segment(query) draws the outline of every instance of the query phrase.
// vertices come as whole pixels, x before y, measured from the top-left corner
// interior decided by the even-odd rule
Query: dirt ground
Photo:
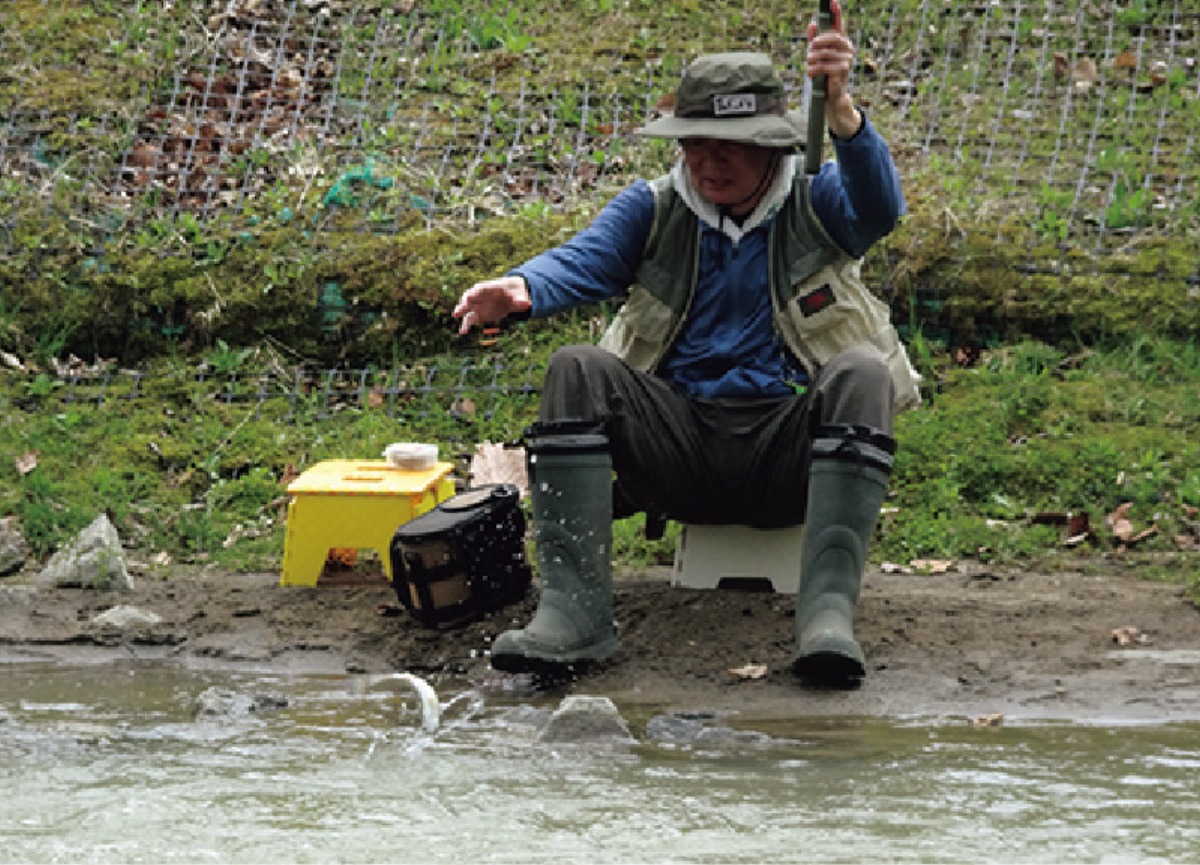
[[[1097,573],[1031,573],[964,564],[938,575],[867,572],[855,627],[868,658],[868,675],[860,689],[844,693],[803,688],[787,670],[792,646],[793,597],[774,593],[680,588],[670,585],[670,569],[617,578],[616,610],[624,652],[617,662],[557,689],[557,693],[601,694],[621,702],[688,710],[733,711],[746,718],[833,716],[963,719],[970,723],[1045,719],[1114,723],[1200,720],[1200,612],[1174,587],[1140,581],[1128,562]],[[133,592],[35,588],[30,577],[0,578],[0,663],[92,663],[136,657],[191,665],[302,673],[417,672],[448,694],[472,687],[534,697],[529,681],[492,672],[487,662],[487,649],[497,632],[528,621],[536,603],[537,583],[524,601],[462,628],[438,631],[418,624],[400,607],[381,571],[327,571],[317,588],[281,587],[276,574],[232,574],[195,570],[137,573]],[[92,623],[95,615],[120,604],[154,612],[162,621],[122,632]]]

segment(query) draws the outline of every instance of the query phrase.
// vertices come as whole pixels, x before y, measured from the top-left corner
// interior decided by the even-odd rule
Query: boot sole
[[[531,688],[539,691],[552,690],[560,686],[567,685],[611,664],[616,659],[594,660],[586,660],[567,662],[550,661],[539,659],[503,657],[499,664],[492,663],[493,669],[508,674],[529,677]]]
[[[826,689],[851,690],[859,688],[865,675],[865,668],[862,662],[839,652],[829,651],[816,651],[794,660],[792,667],[793,673],[808,685]]]
[[[620,649],[618,642],[615,638],[573,656],[567,657],[546,657],[516,652],[493,654],[490,660],[492,668],[501,672],[533,674],[540,679],[573,678],[591,669],[611,663],[617,659]]]

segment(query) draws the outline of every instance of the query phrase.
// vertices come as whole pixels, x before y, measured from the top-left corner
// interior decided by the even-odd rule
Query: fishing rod
[[[821,75],[813,78],[810,94],[807,122],[807,139],[805,151],[805,170],[808,175],[816,175],[820,169],[825,128],[824,118],[827,89],[827,76]],[[818,34],[832,26],[831,0],[819,0]]]

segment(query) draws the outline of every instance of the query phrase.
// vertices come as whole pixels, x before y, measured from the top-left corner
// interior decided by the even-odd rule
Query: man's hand
[[[831,28],[819,33],[816,21],[808,23],[807,75],[811,78],[824,75],[826,79],[825,121],[833,135],[839,138],[850,138],[861,128],[862,118],[849,92],[849,79],[856,55],[855,47],[846,35],[844,18],[839,0],[830,0]]]
[[[510,314],[529,310],[532,304],[524,279],[517,275],[477,283],[463,293],[452,313],[453,318],[461,319],[459,334],[465,336],[474,325],[482,326],[497,323]]]

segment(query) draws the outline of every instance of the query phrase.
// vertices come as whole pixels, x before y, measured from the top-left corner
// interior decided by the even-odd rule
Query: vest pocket
[[[915,407],[920,401],[918,385],[920,378],[913,367],[890,320],[890,307],[859,283],[850,280],[857,277],[857,268],[844,276],[840,269],[831,267],[823,269],[801,284],[793,286],[793,295],[788,304],[787,322],[794,330],[797,352],[812,372],[829,361],[833,356],[855,345],[868,345],[878,351],[888,367],[895,386],[894,411]]]
[[[598,343],[600,347],[613,353],[635,368],[644,371],[650,371],[660,358],[671,332],[675,318],[668,306],[645,290],[636,286]]]
[[[859,342],[868,341],[879,328],[890,323],[890,311],[886,305],[863,287],[851,284],[837,268],[827,266],[799,284],[793,284],[788,306],[789,318],[805,346],[823,363],[843,349]]]

